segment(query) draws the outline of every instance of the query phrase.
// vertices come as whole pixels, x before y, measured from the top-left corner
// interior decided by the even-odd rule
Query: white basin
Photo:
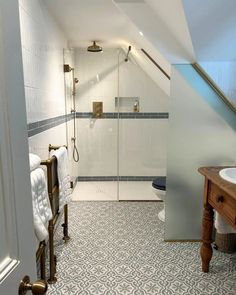
[[[232,183],[236,184],[236,167],[234,168],[226,168],[219,171],[219,175],[224,179]]]

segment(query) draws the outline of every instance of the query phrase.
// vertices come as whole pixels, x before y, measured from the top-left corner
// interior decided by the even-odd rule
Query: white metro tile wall
[[[119,96],[122,97],[139,97],[140,112],[168,112],[169,98],[158,85],[154,82],[150,78],[138,65],[131,62],[122,62],[120,67],[120,71]]]
[[[119,126],[119,174],[122,176],[147,176],[166,175],[166,164],[167,136],[168,120],[164,119],[119,119]]]
[[[80,49],[75,51],[75,66],[76,74],[79,78],[80,81],[78,86],[78,90],[76,98],[78,111],[83,112],[88,112],[92,111],[92,101],[104,101],[103,107],[105,112],[114,112],[115,100],[116,95],[117,97],[117,81],[118,77],[117,66],[117,49],[108,49],[101,53],[94,53],[88,52],[84,49]]]
[[[78,168],[78,176],[113,176],[117,175],[117,121],[113,119],[77,119],[77,128],[78,146],[80,153],[80,160]]]
[[[166,175],[166,137],[168,120],[157,119],[120,119],[120,125],[119,148],[119,172],[120,176],[145,176]],[[80,153],[80,160],[78,168],[78,176],[117,176],[117,150],[118,146],[117,141],[117,120],[111,119],[79,119],[77,128],[78,140],[78,145]]]
[[[64,71],[63,73],[63,49],[67,48],[67,40],[45,7],[44,2],[39,0],[20,0],[19,4],[21,31],[22,51],[23,57],[24,77],[25,93],[27,113],[27,122],[30,123],[63,115],[71,109],[71,84],[70,79],[65,79],[66,84],[67,104],[65,104]],[[68,145],[69,158],[71,175],[73,175],[74,168],[72,158],[71,142],[69,139],[71,136],[71,121],[67,131],[65,123],[33,136],[29,138],[29,148],[30,152],[38,154],[43,159],[48,158],[48,144],[59,145]],[[67,62],[71,54],[70,63],[73,58],[72,52],[68,51],[65,56]]]
[[[58,145],[65,145],[66,143],[66,137],[61,135],[67,134],[66,133],[66,124],[62,124],[47,130],[41,133],[35,135],[29,138],[29,152],[37,154],[41,159],[47,159],[49,155],[48,149],[49,145],[49,144]]]
[[[79,112],[88,112],[92,110],[92,102],[98,100],[103,101],[104,112],[115,112],[115,97],[118,96],[118,49],[105,49],[103,53],[94,53],[88,52],[84,49],[77,49],[75,52],[75,61],[76,75],[79,76],[80,82],[78,86],[77,99],[77,104]],[[138,65],[131,61],[125,63],[124,60],[125,56],[123,52],[120,55],[119,95],[119,96],[130,97],[140,97],[140,111],[145,112],[168,112],[169,98],[158,86]]]
[[[27,119],[28,123],[65,114],[64,80],[63,67],[63,50],[67,45],[67,41],[55,22],[46,9],[43,2],[38,0],[19,0],[20,10],[21,35],[22,43],[22,47],[24,74],[25,91],[27,110]]]
[[[119,142],[119,174],[122,176],[145,176],[166,175],[166,142],[168,119],[120,119]],[[102,53],[90,53],[83,49],[75,50],[75,63],[76,73],[79,77],[80,81],[76,98],[78,112],[92,112],[92,101],[100,100],[104,102],[104,112],[115,112],[115,98],[118,93],[118,49],[110,49],[106,50]],[[118,148],[117,119],[78,119],[77,131],[80,154],[80,164],[78,170],[78,176],[117,176],[117,164]],[[150,78],[139,66],[131,62],[125,63],[124,60],[125,55],[121,52],[120,59],[120,96],[128,97],[132,97],[136,96],[140,98],[140,112],[168,112],[169,98]]]

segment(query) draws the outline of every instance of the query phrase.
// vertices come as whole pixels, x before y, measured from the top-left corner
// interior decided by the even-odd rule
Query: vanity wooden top
[[[231,168],[228,166],[216,166],[214,167],[201,167],[197,170],[204,176],[213,183],[217,185],[222,190],[236,200],[236,184],[234,184],[230,182],[225,180],[219,175],[219,171],[225,168]],[[236,166],[232,166],[233,169]]]

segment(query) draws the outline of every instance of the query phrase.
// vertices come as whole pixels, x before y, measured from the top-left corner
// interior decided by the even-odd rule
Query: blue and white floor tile
[[[164,224],[157,217],[158,212],[163,208],[163,204],[159,202],[72,202],[69,207],[69,228],[71,239],[67,245],[61,242],[58,230],[56,245],[56,252],[58,260],[57,271],[58,283],[49,286],[48,295],[155,295],[196,295],[236,295],[236,256],[214,251],[210,272],[206,274],[201,272],[201,264],[199,254],[200,243],[167,243],[163,242],[164,230]]]

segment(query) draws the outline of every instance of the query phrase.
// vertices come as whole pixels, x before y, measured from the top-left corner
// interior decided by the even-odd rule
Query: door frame
[[[0,70],[0,114],[1,118],[0,123],[0,175],[1,179],[0,188],[2,192],[5,216],[5,238],[7,239],[8,253],[9,258],[8,263],[8,267],[3,268],[5,272],[1,272],[0,294],[16,295],[20,280],[26,275],[30,276],[32,281],[36,279],[36,264],[35,260],[36,246],[36,242],[33,225],[33,216],[29,164],[28,140],[27,131],[26,111],[23,74],[22,52],[20,34],[19,7],[18,0],[4,0],[0,2],[0,61],[1,65]]]

